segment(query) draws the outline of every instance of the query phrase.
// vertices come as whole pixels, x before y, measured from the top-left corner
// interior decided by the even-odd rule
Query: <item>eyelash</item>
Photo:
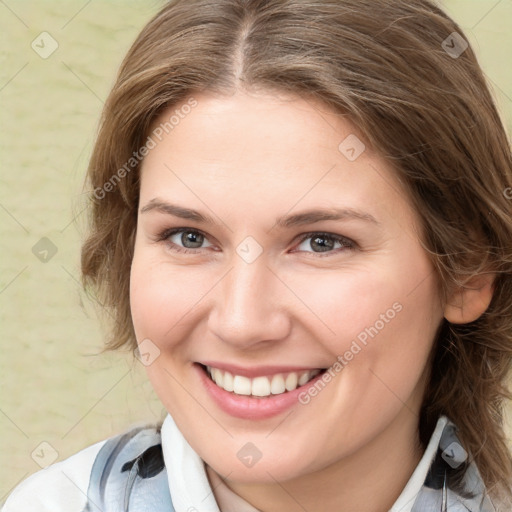
[[[324,237],[330,239],[343,245],[343,247],[336,250],[322,252],[304,251],[298,251],[314,254],[321,257],[325,257],[333,254],[337,254],[342,251],[353,250],[358,246],[355,242],[343,236],[324,232],[315,231],[303,234],[298,243],[299,245],[309,238],[313,238],[315,234],[321,238]],[[206,239],[208,238],[206,234],[197,229],[191,228],[173,228],[162,231],[157,237],[156,242],[164,242],[170,250],[180,253],[185,253],[196,254],[202,248],[192,249],[185,248],[169,241],[169,238],[176,233],[185,232],[203,235],[202,236]]]

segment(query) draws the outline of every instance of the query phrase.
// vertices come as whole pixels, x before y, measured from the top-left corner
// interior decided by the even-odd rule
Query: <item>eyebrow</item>
[[[380,222],[375,217],[368,213],[351,208],[331,208],[327,209],[313,209],[298,213],[279,217],[274,224],[279,228],[287,228],[316,223],[321,221],[338,220],[357,220],[371,223],[380,226]],[[184,219],[190,220],[209,225],[219,226],[221,224],[210,216],[196,210],[169,203],[154,197],[140,211],[141,214],[151,211],[156,211]]]

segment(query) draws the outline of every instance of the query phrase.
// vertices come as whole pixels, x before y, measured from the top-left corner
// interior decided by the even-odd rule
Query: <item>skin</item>
[[[321,104],[291,96],[238,92],[232,96],[194,95],[198,103],[148,154],[142,163],[138,222],[130,285],[132,315],[138,343],[149,338],[161,353],[146,369],[154,389],[192,447],[207,464],[207,474],[218,473],[232,490],[261,511],[386,511],[394,504],[425,450],[418,440],[418,416],[424,391],[428,360],[436,330],[444,317],[463,322],[482,313],[490,300],[491,288],[482,282],[466,298],[460,290],[446,306],[441,303],[436,274],[419,240],[419,220],[407,196],[384,160],[368,148],[354,161],[349,161],[337,147],[350,133],[364,139],[345,117],[339,116]],[[195,361],[216,360],[247,366],[280,364],[327,368],[349,349],[354,339],[397,302],[402,308],[307,405],[298,404],[278,416],[263,420],[244,420],[227,415],[213,403],[191,366]],[[328,220],[295,227],[277,228],[276,218],[313,208],[353,208],[374,216],[379,225],[358,219]],[[214,218],[218,226],[182,219],[157,210],[141,211],[154,199],[195,209]],[[171,248],[184,246],[181,232],[159,241],[159,233],[170,228],[188,228],[205,234],[196,244],[188,244],[189,254]],[[322,233],[346,237],[357,244],[352,248],[337,243],[324,253],[313,241]],[[253,467],[245,467],[236,454],[248,442],[255,444],[263,456]],[[249,264],[235,250],[250,235],[263,252]],[[177,109],[176,105],[154,122],[155,127]]]

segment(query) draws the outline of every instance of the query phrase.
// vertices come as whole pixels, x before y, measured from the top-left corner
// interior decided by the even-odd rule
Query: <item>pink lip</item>
[[[247,368],[231,364],[214,361],[200,361],[201,364],[226,371],[230,372],[233,375],[238,375],[253,378],[261,376],[271,376],[279,373],[300,372],[315,370],[316,368],[296,366],[263,366]],[[323,370],[323,368],[319,368],[318,369]]]
[[[234,394],[223,389],[218,386],[210,379],[205,370],[200,364],[194,363],[193,368],[198,372],[199,377],[211,398],[220,409],[229,414],[238,418],[255,420],[260,419],[265,419],[279,414],[298,403],[299,395],[305,391],[318,380],[322,378],[323,373],[319,374],[305,384],[292,391],[290,391],[277,395],[270,395],[269,397],[255,398],[248,396],[243,396]]]

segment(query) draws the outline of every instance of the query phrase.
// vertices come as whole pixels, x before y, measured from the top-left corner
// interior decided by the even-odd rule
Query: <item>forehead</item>
[[[375,217],[385,214],[404,215],[399,210],[411,208],[393,170],[369,148],[364,138],[347,118],[330,110],[324,104],[293,96],[236,93],[232,96],[217,96],[209,94],[194,94],[195,106],[183,109],[187,102],[169,108],[153,123],[151,136],[157,144],[144,159],[142,167],[141,199],[148,201],[156,198],[185,199],[199,207],[208,200],[244,211],[249,207],[277,205],[285,212],[296,206],[305,208],[314,206],[359,208],[364,205],[366,211]]]

